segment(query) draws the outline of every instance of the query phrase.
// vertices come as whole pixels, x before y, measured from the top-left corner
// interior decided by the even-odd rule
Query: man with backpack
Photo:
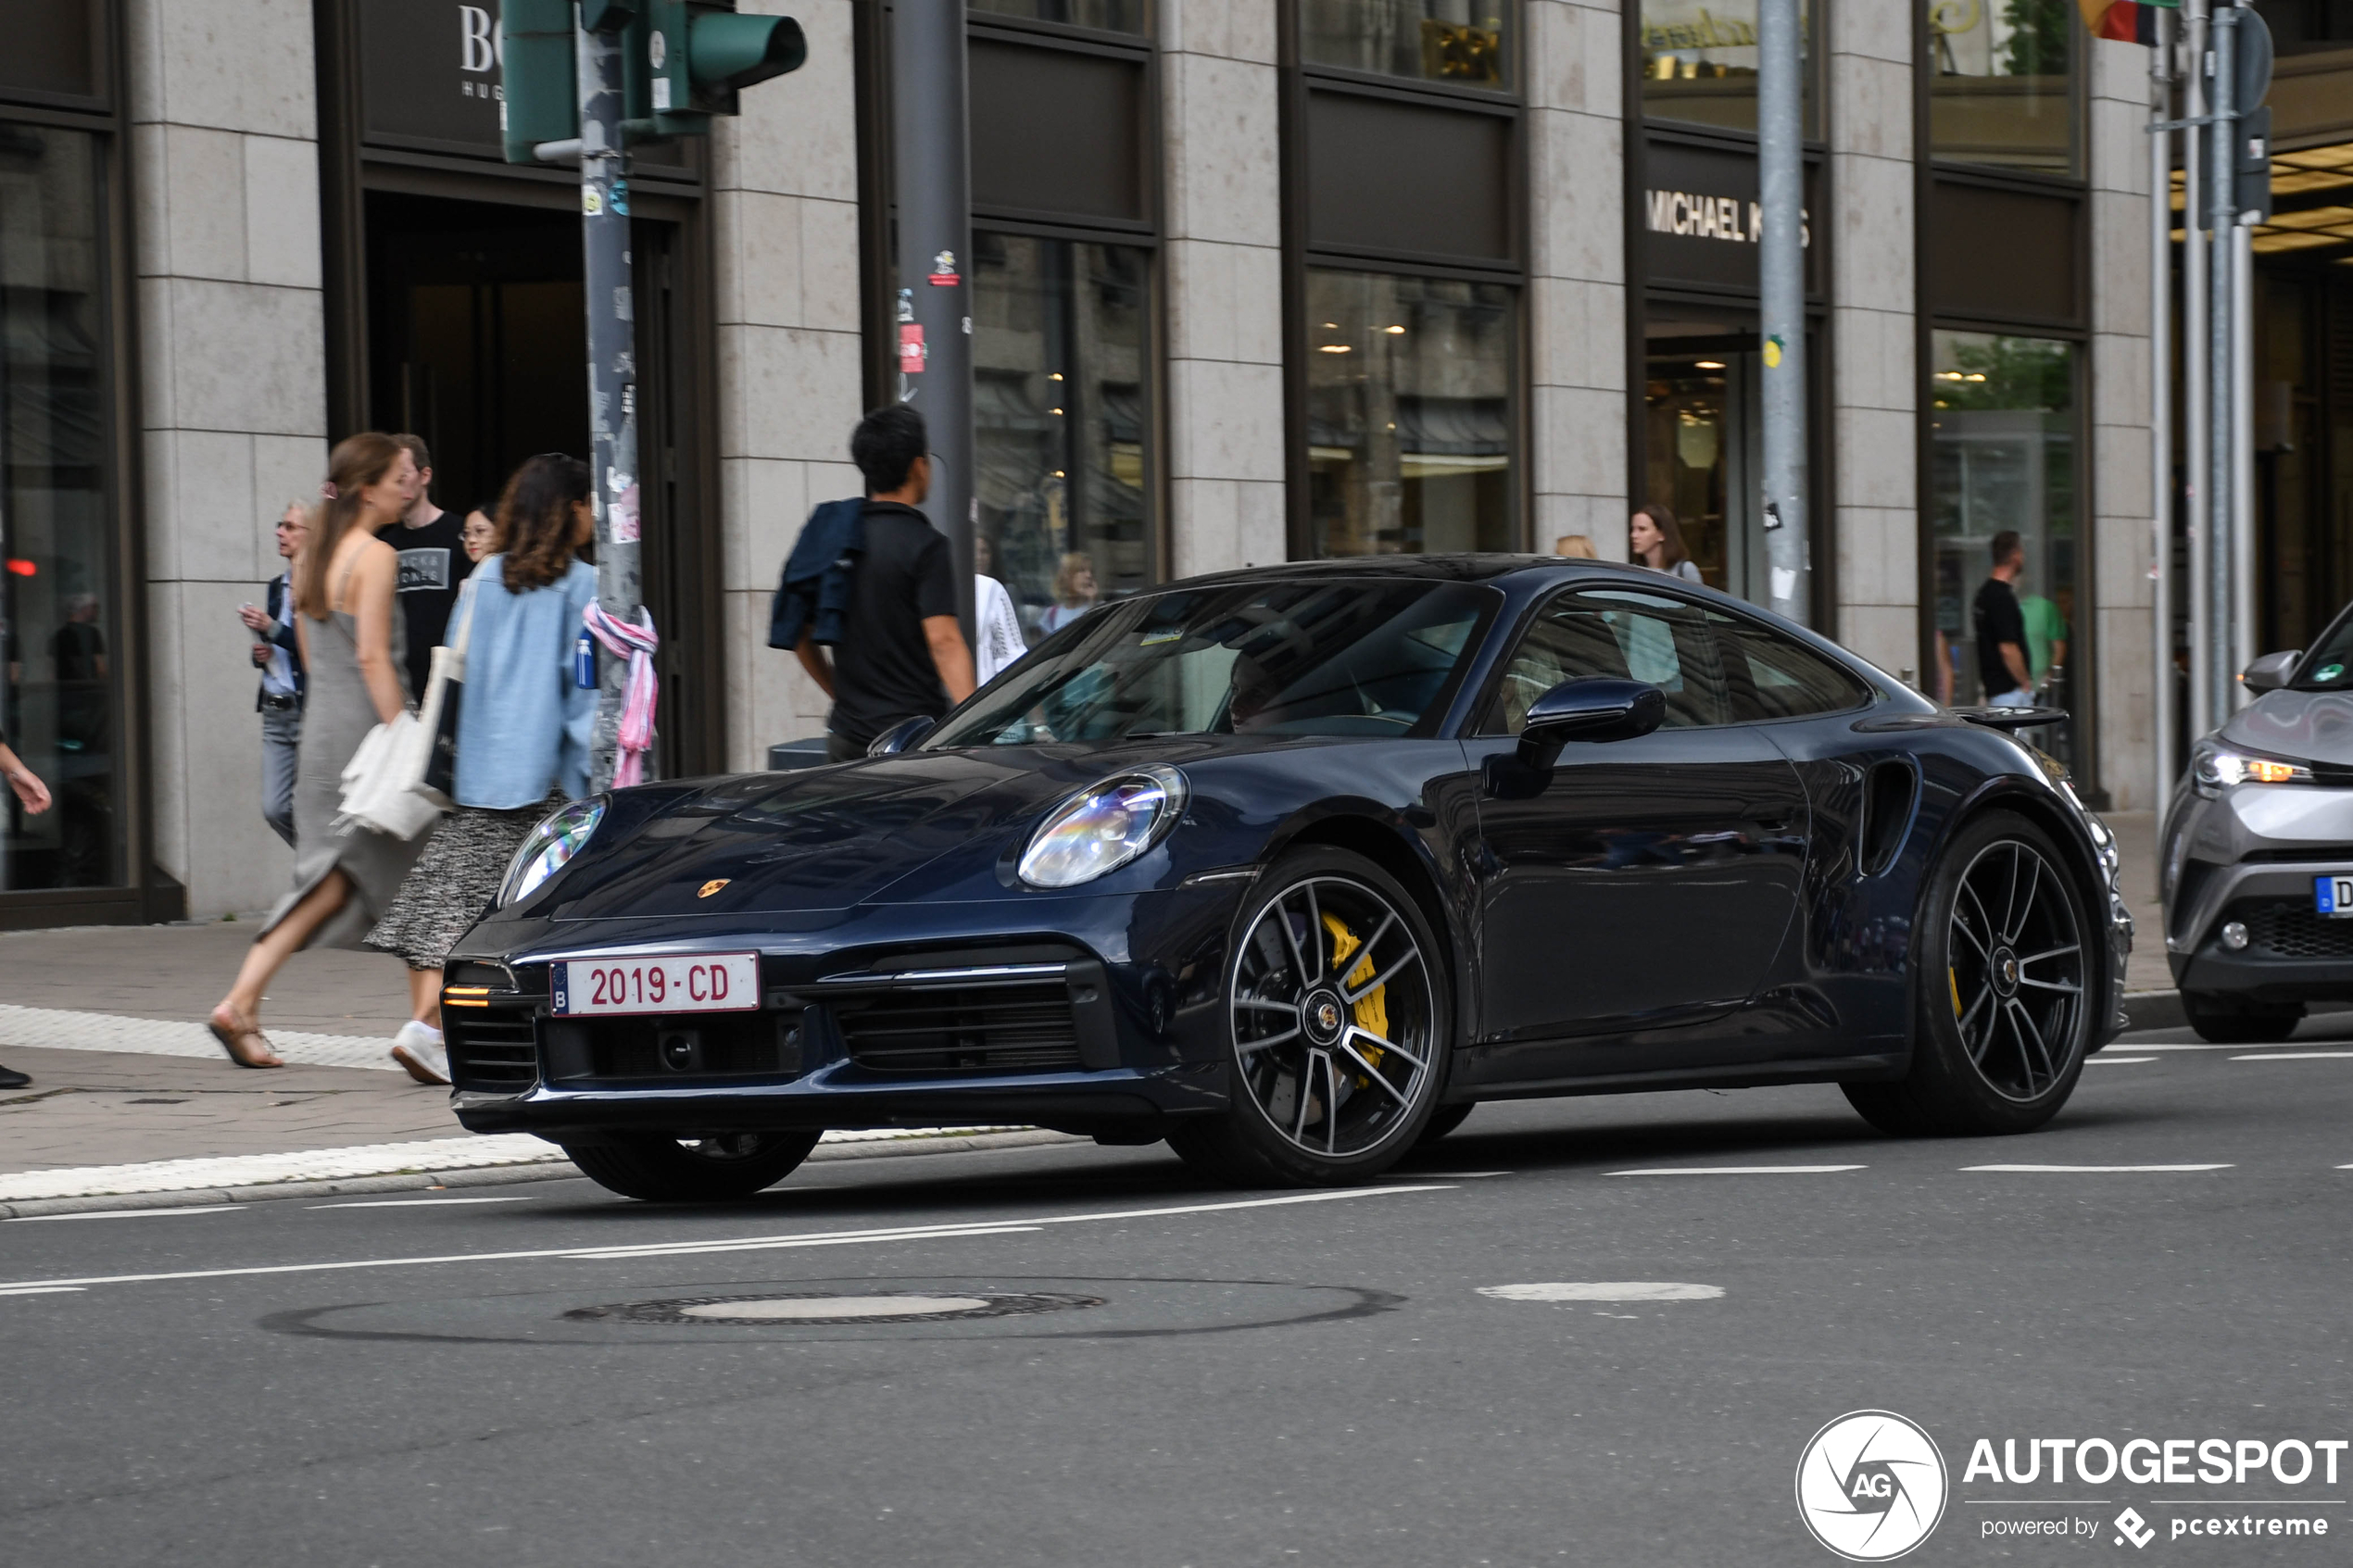
[[[918,508],[927,495],[931,478],[925,426],[916,410],[897,403],[868,413],[852,436],[849,451],[865,480],[865,499],[826,503],[813,511],[786,566],[772,618],[771,646],[792,647],[810,674],[834,701],[828,719],[827,760],[838,762],[862,756],[875,737],[913,716],[940,717],[975,690],[974,662],[958,621],[956,584],[950,544]]]

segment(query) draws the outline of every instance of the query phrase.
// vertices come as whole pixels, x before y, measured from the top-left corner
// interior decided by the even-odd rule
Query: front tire
[[[2302,1004],[2267,1004],[2245,1002],[2227,995],[2183,990],[2181,997],[2189,1026],[2205,1041],[2222,1044],[2278,1043],[2290,1037],[2306,1012]]]
[[[799,1166],[823,1136],[822,1130],[722,1135],[686,1140],[657,1135],[634,1135],[623,1141],[562,1146],[570,1159],[593,1181],[620,1196],[658,1203],[724,1202],[747,1198],[775,1184]]]
[[[1437,944],[1417,902],[1379,867],[1354,853],[1318,847],[1286,856],[1261,877],[1238,917],[1227,968],[1230,1107],[1218,1116],[1189,1119],[1168,1140],[1186,1163],[1222,1182],[1247,1186],[1322,1186],[1366,1181],[1415,1148],[1443,1090],[1453,1036],[1451,985]]]
[[[1842,1085],[1849,1102],[1873,1125],[1892,1135],[1966,1136],[2023,1133],[2045,1125],[2070,1098],[2087,1055],[2097,992],[2091,922],[2082,894],[2049,835],[2025,818],[1997,809],[1965,823],[1931,874],[1914,933],[1918,985],[1910,1074],[1899,1083]]]

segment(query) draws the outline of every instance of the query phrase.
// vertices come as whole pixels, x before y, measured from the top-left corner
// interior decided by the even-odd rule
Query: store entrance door
[[[531,455],[554,451],[589,458],[582,243],[576,203],[548,207],[509,205],[379,191],[367,194],[370,425],[421,434],[434,456],[434,500],[446,510],[494,506],[510,474]],[[681,225],[641,218],[633,225],[645,597],[661,634],[657,757],[661,777],[712,771],[723,765],[720,692],[705,672],[716,669],[716,540],[680,458],[693,449],[677,430],[690,369],[678,350],[688,310],[680,282]]]

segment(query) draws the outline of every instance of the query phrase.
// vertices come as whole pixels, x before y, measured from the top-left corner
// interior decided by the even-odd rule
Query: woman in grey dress
[[[402,516],[416,472],[407,449],[383,433],[364,433],[339,442],[331,457],[326,499],[293,572],[298,630],[308,682],[294,802],[297,858],[294,888],[271,913],[226,997],[211,1011],[208,1026],[233,1060],[252,1068],[282,1064],[259,1029],[259,1006],[268,983],[291,954],[312,945],[356,948],[392,899],[423,845],[358,828],[339,834],[332,824],[341,808],[341,772],[370,731],[405,709],[395,550],[375,534]]]

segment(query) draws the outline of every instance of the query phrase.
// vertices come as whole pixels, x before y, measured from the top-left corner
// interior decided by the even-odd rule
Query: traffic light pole
[[[897,227],[898,397],[924,415],[934,457],[933,488],[924,511],[950,542],[955,567],[959,617],[968,646],[976,647],[974,540],[976,518],[973,406],[967,77],[964,0],[894,0],[890,37]]]
[[[1763,447],[1765,526],[1769,606],[1775,612],[1800,621],[1807,620],[1805,580],[1807,546],[1806,334],[1804,304],[1804,229],[1802,161],[1800,19],[1798,0],[1760,0],[1757,12],[1759,47],[1758,111],[1761,225],[1759,250],[1764,419]]]
[[[2236,227],[2235,146],[2230,124],[2240,109],[2234,96],[2238,6],[2228,0],[2218,0],[2208,16],[2208,33],[2211,65],[2207,112],[2215,121],[2204,143],[2207,158],[2207,207],[2202,226],[2208,230],[2208,424],[2200,433],[2208,443],[2205,549],[2207,559],[2205,619],[2208,716],[2215,726],[2225,722],[2235,709],[2234,608],[2235,396],[2235,270],[2232,231]]]
[[[598,603],[612,620],[633,624],[639,621],[642,591],[631,231],[622,124],[624,114],[623,34],[577,31],[581,186],[589,383],[591,495],[597,525]],[[629,659],[609,657],[599,659],[599,701],[592,747],[592,789],[606,789],[613,783]],[[645,778],[654,776],[648,755]]]

